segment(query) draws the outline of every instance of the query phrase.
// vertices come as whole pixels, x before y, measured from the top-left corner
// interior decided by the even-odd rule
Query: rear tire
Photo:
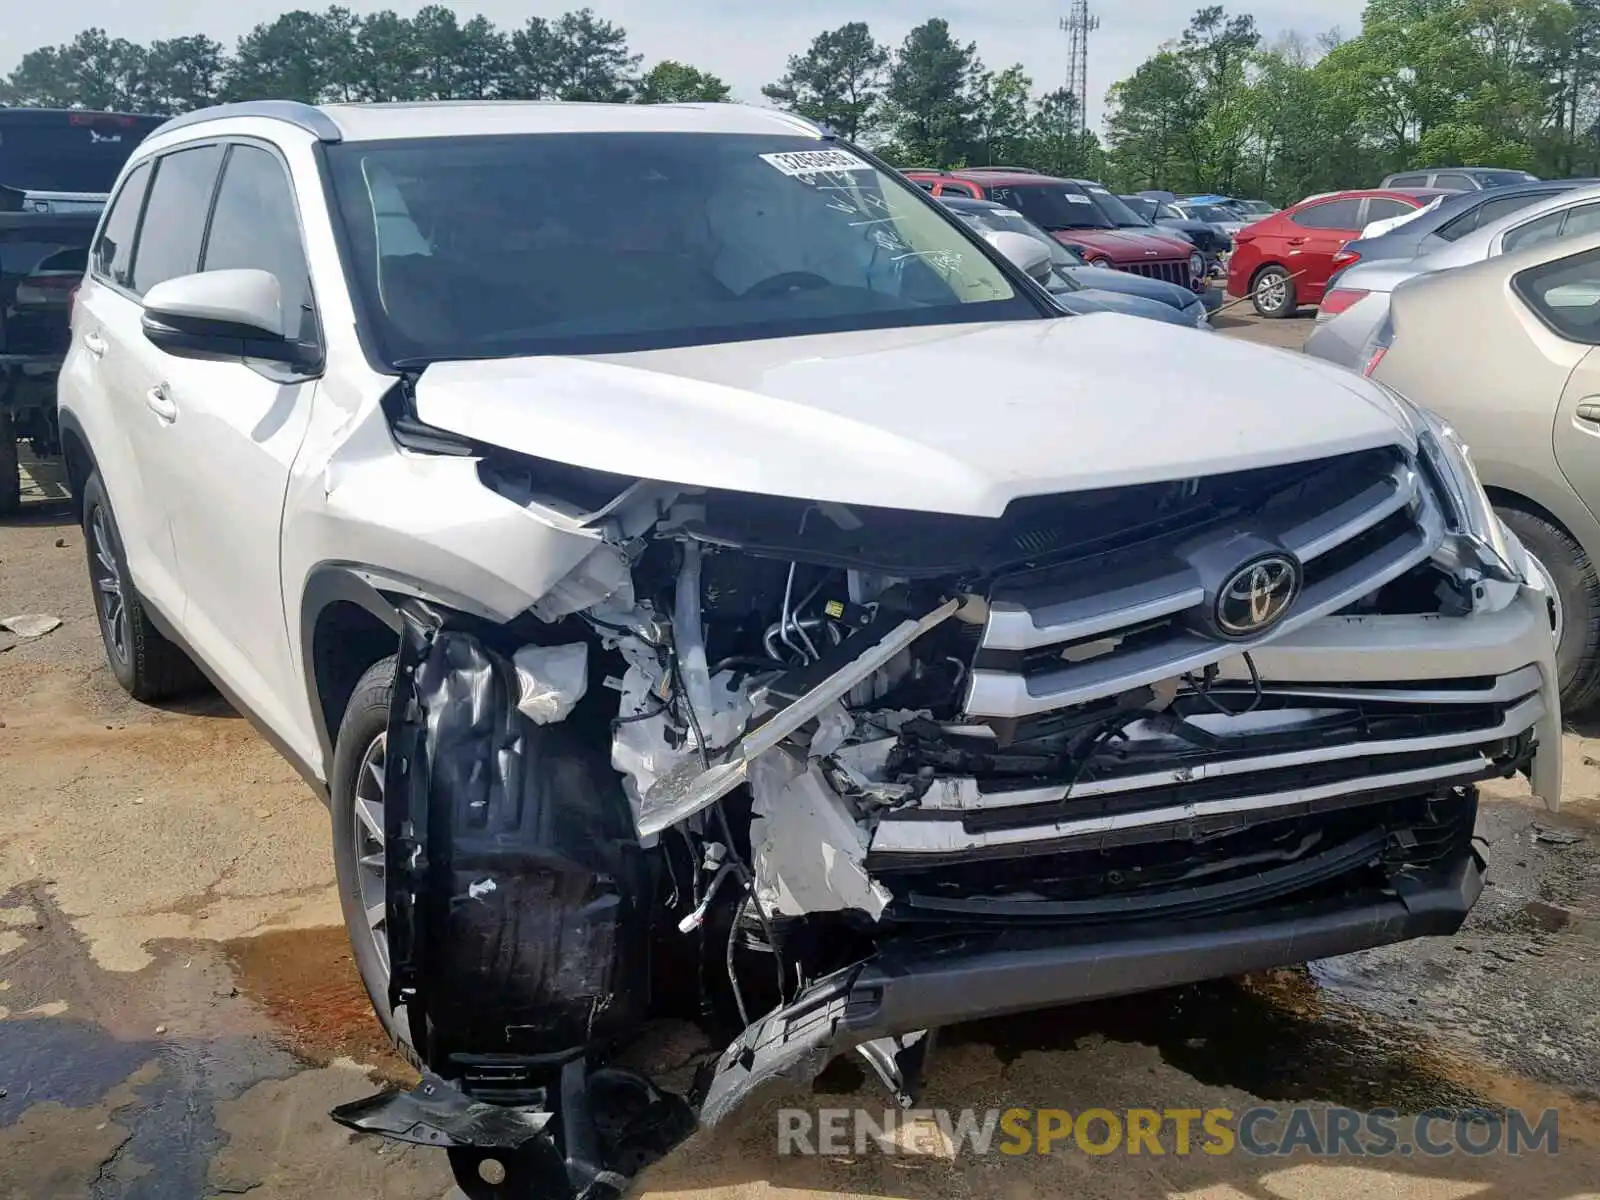
[[[21,488],[19,455],[13,413],[0,410],[0,517],[15,515],[21,508]]]
[[[1287,270],[1278,266],[1270,266],[1258,272],[1251,286],[1252,303],[1257,313],[1266,319],[1282,319],[1293,315],[1298,309],[1298,303],[1296,287]]]
[[[1555,588],[1562,612],[1561,633],[1557,656],[1563,713],[1576,713],[1593,707],[1600,698],[1600,575],[1584,550],[1565,530],[1539,516],[1517,508],[1505,507],[1496,510],[1509,528],[1546,570]]]
[[[422,1065],[411,1042],[404,1010],[392,1010],[388,1001],[390,972],[387,954],[386,928],[376,928],[367,915],[368,906],[382,902],[385,871],[375,869],[373,858],[383,856],[381,782],[376,792],[377,808],[372,810],[374,773],[380,778],[397,664],[395,655],[373,664],[358,681],[339,726],[329,782],[334,860],[341,907],[351,944],[353,958],[376,1015],[397,1052],[420,1071]]]
[[[108,664],[119,684],[137,701],[153,703],[198,690],[205,685],[205,678],[186,653],[160,633],[152,621],[129,573],[119,532],[98,472],[90,475],[83,488],[83,529],[90,577],[98,623]]]

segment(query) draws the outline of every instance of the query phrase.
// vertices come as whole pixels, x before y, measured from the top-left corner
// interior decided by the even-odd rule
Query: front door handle
[[[1592,400],[1586,400],[1576,405],[1576,416],[1578,420],[1600,425],[1600,401]]]
[[[174,422],[178,416],[178,408],[171,398],[167,383],[162,383],[148,390],[146,394],[146,403],[159,419],[168,424]]]
[[[100,358],[106,353],[107,345],[103,337],[94,332],[89,332],[84,335],[83,343],[85,350],[95,357]]]

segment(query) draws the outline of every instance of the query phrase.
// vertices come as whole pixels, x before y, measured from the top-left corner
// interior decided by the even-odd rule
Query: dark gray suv
[[[1434,188],[1458,191],[1476,191],[1538,181],[1538,177],[1521,170],[1485,167],[1450,167],[1418,170],[1388,175],[1380,184],[1379,188]]]

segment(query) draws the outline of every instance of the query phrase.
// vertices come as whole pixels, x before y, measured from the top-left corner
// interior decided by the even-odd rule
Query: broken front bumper
[[[1448,875],[1408,885],[1394,897],[1338,906],[1300,906],[1183,923],[1163,922],[1106,930],[1013,929],[891,944],[867,964],[817,982],[794,1003],[757,1021],[723,1054],[699,1115],[703,1124],[713,1125],[743,1103],[753,1089],[778,1078],[809,1079],[835,1056],[860,1045],[969,1020],[1130,994],[1358,951],[1411,938],[1455,933],[1483,889],[1484,863],[1470,850]]]

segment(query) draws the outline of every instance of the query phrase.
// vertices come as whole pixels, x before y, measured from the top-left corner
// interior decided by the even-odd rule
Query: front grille
[[[1429,559],[1444,534],[1441,516],[1411,459],[1395,448],[1301,464],[1286,476],[1271,475],[1272,490],[1257,494],[1246,511],[1230,513],[1203,524],[1151,530],[1149,536],[1046,568],[1002,577],[990,589],[988,617],[967,687],[964,707],[969,717],[1019,719],[1108,697],[1204,668],[1346,608]],[[1261,637],[1227,639],[1212,631],[1217,590],[1227,570],[1262,552],[1287,553],[1301,565],[1303,584],[1291,608]]]
[[[1157,261],[1122,264],[1119,269],[1144,276],[1188,287],[1192,281],[1188,260],[1184,259],[1179,261]]]
[[[1545,714],[1540,668],[1533,664],[1500,677],[1371,687],[1337,687],[1264,681],[1260,688],[1234,683],[1180,693],[1169,712],[1132,723],[1085,767],[1056,771],[1048,778],[975,773],[937,777],[914,803],[882,814],[871,842],[868,867],[876,872],[950,860],[1018,858],[1170,841],[1203,842],[1260,824],[1345,810],[1420,795],[1509,773],[1526,765],[1533,749],[1531,730]],[[983,762],[1003,767],[1007,755],[1024,754],[1031,743],[1023,741]],[[1049,735],[1022,724],[1019,737],[1043,739]]]

